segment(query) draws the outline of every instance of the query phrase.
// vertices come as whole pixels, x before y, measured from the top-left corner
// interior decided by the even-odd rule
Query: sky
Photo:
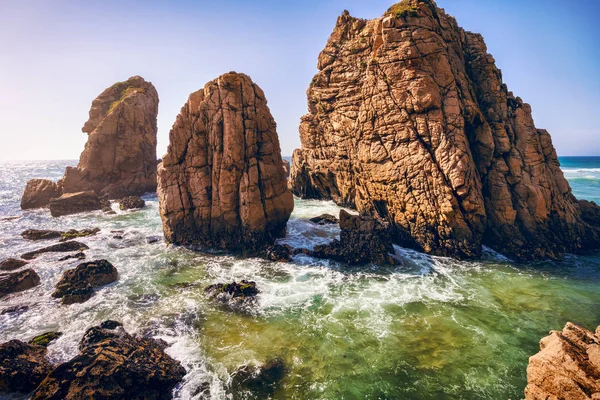
[[[221,0],[217,1],[91,0],[0,0],[0,160],[22,159],[77,159],[88,137],[80,129],[87,119],[92,100],[107,87],[137,74],[156,85],[160,98],[158,122],[158,157],[166,152],[169,131],[188,95],[225,72],[236,71],[248,74],[264,91],[277,124],[283,155],[290,155],[300,144],[298,130],[300,117],[307,112],[306,91],[315,73],[318,55],[325,45],[339,15],[346,9],[355,17],[374,18],[381,16],[394,1],[376,0],[267,0],[261,1]],[[549,130],[559,155],[600,155],[600,26],[596,19],[600,12],[600,0],[437,0],[438,5],[457,18],[459,25],[468,30],[482,33],[510,90],[532,105],[536,126]]]

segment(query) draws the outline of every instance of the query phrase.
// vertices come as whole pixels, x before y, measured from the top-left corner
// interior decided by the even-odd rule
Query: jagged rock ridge
[[[158,193],[165,237],[168,242],[232,250],[255,250],[285,234],[285,227],[293,208],[293,197],[287,186],[275,121],[271,115],[263,91],[245,75],[232,72],[223,75],[205,85],[204,89],[192,93],[177,118],[170,133],[170,142],[167,153],[159,167]]]
[[[578,204],[562,172],[548,132],[535,128],[530,106],[509,92],[481,35],[465,31],[431,0],[406,0],[389,9],[381,19],[367,20],[351,17],[347,11],[339,18],[326,46],[319,56],[318,71],[307,92],[310,113],[303,117],[300,127],[302,148],[294,151],[290,182],[293,193],[304,198],[331,199],[341,205],[355,207],[361,212],[391,219],[395,228],[396,243],[434,254],[465,258],[479,257],[482,243],[518,260],[559,257],[564,253],[599,246],[598,230],[582,220]]]

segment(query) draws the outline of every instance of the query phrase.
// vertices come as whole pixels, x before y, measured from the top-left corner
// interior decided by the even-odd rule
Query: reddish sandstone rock
[[[30,209],[46,207],[48,206],[50,199],[58,197],[62,194],[62,189],[58,183],[45,179],[32,179],[27,182],[21,201],[21,209]]]
[[[270,113],[264,93],[248,76],[231,72],[208,83],[203,89],[191,94],[188,101],[182,109],[170,133],[170,145],[159,169],[158,193],[165,237],[169,243],[190,244],[222,249],[252,251],[272,242],[285,234],[285,227],[293,208],[293,196],[287,188],[275,122]]]
[[[599,246],[599,232],[583,221],[577,203],[562,173],[549,133],[534,126],[530,106],[509,92],[480,34],[465,31],[431,0],[405,0],[392,7],[382,18],[367,20],[351,17],[347,11],[339,17],[333,32],[318,61],[319,70],[307,91],[309,114],[303,117],[300,127],[302,148],[294,151],[290,182],[293,193],[304,198],[331,199],[341,205],[353,207],[364,213],[378,215],[393,222],[397,243],[434,254],[465,258],[479,257],[483,244],[516,259],[558,258],[564,253]]]
[[[56,286],[56,290],[51,296],[62,299],[62,304],[82,303],[90,299],[94,294],[94,288],[100,287],[116,281],[118,277],[118,271],[111,263],[106,260],[98,260],[79,264],[76,268],[65,271],[61,279]]]
[[[569,322],[562,331],[551,331],[549,335],[540,341],[540,352],[530,358],[527,370],[528,384],[525,390],[525,400],[546,400],[550,399],[563,400],[577,400],[600,399],[600,325],[595,333]]]
[[[101,204],[95,191],[83,191],[85,192],[66,193],[59,197],[51,200],[49,206],[51,214],[54,217],[69,215],[78,213],[94,211],[101,209]]]

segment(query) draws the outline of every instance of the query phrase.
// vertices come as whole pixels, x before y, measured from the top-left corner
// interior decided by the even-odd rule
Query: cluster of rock
[[[576,400],[600,399],[600,325],[595,333],[569,322],[562,331],[551,331],[549,335],[540,341],[540,352],[530,358],[527,370],[528,385],[525,390],[525,400],[569,399]]]
[[[82,153],[77,167],[67,167],[64,177],[56,183],[45,179],[32,179],[27,184],[21,202],[21,209],[49,207],[53,216],[58,216],[103,209],[105,206],[100,199],[112,199],[152,192],[156,190],[156,156],[158,95],[153,85],[137,75],[125,81],[117,83],[108,88],[93,101],[88,120],[82,129],[88,136],[88,140]]]
[[[287,186],[275,122],[267,106],[266,98],[262,90],[246,75],[230,72],[206,84],[204,88],[190,95],[171,130],[168,151],[158,168],[158,192],[161,216],[166,240],[171,243],[231,250],[254,251],[284,235],[286,224],[293,209],[293,198]]]
[[[179,362],[173,359],[164,352],[168,344],[161,340],[132,336],[124,330],[120,323],[113,321],[106,321],[98,326],[88,329],[79,343],[79,354],[71,360],[58,366],[51,365],[46,358],[47,345],[61,334],[48,333],[35,338],[28,343],[15,340],[0,344],[0,392],[9,393],[33,393],[31,399],[38,400],[86,399],[90,398],[117,399],[129,398],[134,399],[171,399],[174,387],[185,377],[186,372]]]
[[[465,31],[431,0],[404,0],[391,8],[382,18],[367,20],[351,17],[347,11],[339,17],[333,32],[318,61],[318,72],[307,91],[309,114],[303,117],[300,128],[302,148],[294,151],[290,180],[292,192],[302,198],[332,199],[338,204],[355,208],[364,213],[392,221],[396,243],[434,254],[463,258],[479,257],[484,244],[516,260],[559,257],[566,252],[575,252],[600,245],[598,222],[586,218],[563,175],[549,133],[534,126],[530,106],[507,90],[493,57],[488,53],[481,35]]]

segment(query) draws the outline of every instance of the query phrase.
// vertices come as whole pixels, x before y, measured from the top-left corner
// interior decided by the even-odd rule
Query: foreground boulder
[[[8,258],[0,262],[0,271],[10,271],[18,269],[28,264],[28,262],[21,260],[12,258]]]
[[[165,237],[167,241],[175,244],[196,245],[220,249],[253,251],[284,235],[286,224],[293,209],[293,196],[287,188],[276,125],[270,113],[264,93],[248,76],[232,72],[221,76],[190,96],[177,118],[170,133],[170,143],[159,169],[158,193]]]
[[[119,206],[121,210],[138,209],[145,207],[145,201],[139,197],[137,196],[129,196],[124,198],[119,201]]]
[[[47,351],[45,346],[24,343],[18,340],[11,340],[11,341],[0,344],[0,393],[29,393],[35,389],[46,377],[54,368],[45,357]]]
[[[22,271],[6,274],[0,274],[0,298],[1,298],[9,294],[28,290],[40,284],[40,276],[32,269],[27,269]]]
[[[119,322],[107,321],[98,326],[91,328],[86,332],[79,345],[79,354],[71,360],[59,366],[46,377],[33,394],[32,400],[94,399],[99,398],[107,400],[127,399],[136,400],[148,400],[171,399],[173,390],[183,378],[186,372],[179,362],[173,359],[164,352],[167,343],[158,339],[135,337],[127,333]]]
[[[562,331],[551,331],[549,335],[540,341],[540,352],[530,358],[527,370],[528,385],[525,390],[525,400],[540,400],[555,399],[584,400],[600,398],[600,325],[595,333],[569,322]]]
[[[104,91],[93,101],[89,114],[89,120],[84,124],[82,131],[88,134],[88,140],[76,168],[68,167],[61,182],[65,193],[88,191],[95,191],[100,197],[119,198],[130,195],[138,195],[156,190],[156,160],[158,95],[153,85],[137,75],[125,81],[116,83]]]
[[[66,252],[77,252],[89,249],[88,245],[75,241],[68,241],[66,242],[60,243],[40,249],[30,252],[23,254],[21,257],[26,260],[30,260],[35,258],[42,254],[46,253],[50,253],[59,252],[57,253]]]
[[[56,286],[56,290],[51,296],[62,299],[62,304],[82,303],[90,299],[94,293],[94,288],[100,287],[116,281],[118,277],[118,271],[111,263],[106,260],[99,260],[80,264],[75,268],[64,272],[63,276]]]
[[[341,230],[340,236],[340,240],[335,240],[329,244],[315,246],[313,252],[308,254],[316,257],[332,259],[352,265],[370,263],[374,263],[380,265],[394,265],[397,261],[389,254],[394,252],[392,241],[392,231],[388,222],[371,217],[365,216],[352,215],[341,209],[339,222]]]
[[[286,371],[284,361],[280,358],[276,358],[268,361],[262,365],[246,365],[239,368],[232,374],[231,386],[235,391],[239,392],[250,391],[253,398],[270,398],[273,394],[280,381],[285,377]]]
[[[45,179],[33,179],[28,181],[21,200],[21,209],[30,209],[46,207],[48,206],[51,199],[58,197],[62,194],[62,187],[58,184],[52,181]]]
[[[84,192],[80,192],[64,194],[57,198],[51,200],[49,206],[52,217],[56,217],[91,211],[99,210],[102,208],[98,197],[94,191],[86,191]]]
[[[579,207],[563,174],[548,131],[535,128],[530,106],[509,91],[480,34],[465,31],[432,0],[404,0],[390,8],[383,17],[372,20],[354,18],[346,11],[340,16],[325,48],[319,56],[317,72],[307,92],[309,114],[303,117],[300,127],[301,149],[294,150],[290,182],[291,191],[303,198],[330,199],[340,205],[352,207],[364,213],[388,219],[393,223],[398,244],[434,254],[462,258],[479,258],[483,244],[517,260],[560,258],[563,254],[600,246],[598,229],[591,227],[582,219]]]

